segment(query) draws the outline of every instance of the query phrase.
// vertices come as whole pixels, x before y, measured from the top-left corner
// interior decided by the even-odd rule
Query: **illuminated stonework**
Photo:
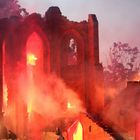
[[[103,81],[102,66],[99,61],[99,54],[98,31],[98,22],[96,16],[91,13],[88,17],[88,21],[77,22],[69,21],[66,17],[62,15],[60,9],[57,7],[50,7],[43,18],[38,14],[34,13],[23,19],[18,17],[12,17],[8,19],[0,19],[0,43],[1,47],[0,56],[0,64],[1,68],[0,75],[3,74],[2,47],[3,42],[5,41],[5,78],[7,86],[8,96],[8,106],[11,107],[10,105],[14,102],[13,113],[14,117],[16,117],[16,111],[25,112],[27,111],[27,106],[23,104],[21,98],[19,98],[17,89],[18,85],[17,81],[18,77],[17,73],[23,71],[28,72],[24,75],[27,76],[29,71],[31,72],[26,64],[30,64],[34,67],[32,71],[35,71],[39,73],[33,74],[34,80],[38,75],[41,70],[46,74],[55,73],[59,77],[63,79],[67,86],[74,90],[82,101],[88,112],[92,114],[94,113],[97,114],[102,110],[104,104],[103,87]],[[24,123],[27,116],[28,115],[24,113],[19,120],[17,118],[17,125],[20,120],[23,122],[21,126],[17,126],[13,129],[18,129],[19,133],[25,133],[21,132],[19,128],[24,127]],[[2,100],[3,92],[2,87],[3,83],[2,77],[1,75],[0,83],[0,92],[1,90],[0,98],[1,100],[0,105],[0,109],[2,112]],[[70,103],[67,107],[71,107]],[[17,109],[15,106],[18,104]],[[40,81],[35,81],[36,83]],[[26,93],[26,89],[24,92]],[[20,102],[20,109],[19,107]]]

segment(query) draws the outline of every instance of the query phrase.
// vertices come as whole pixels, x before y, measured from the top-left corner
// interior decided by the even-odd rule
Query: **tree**
[[[20,7],[20,5],[19,5],[17,0],[0,0],[0,18],[9,18],[11,16],[22,16],[21,13],[24,13],[24,15],[28,15],[28,11],[27,13],[26,9]]]
[[[112,48],[110,48],[109,57],[109,65],[106,66],[104,70],[105,82],[106,83],[109,85],[115,85],[127,80],[131,80],[132,75],[136,74],[139,70],[140,70],[139,65],[136,65],[136,61],[139,53],[139,51],[137,47],[133,47],[133,48],[128,45],[130,44],[125,43],[117,42],[119,43],[114,43]]]

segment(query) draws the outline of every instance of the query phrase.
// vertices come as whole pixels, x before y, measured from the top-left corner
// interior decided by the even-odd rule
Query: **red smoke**
[[[84,111],[82,104],[76,93],[71,89],[67,87],[63,81],[54,74],[48,73],[47,74],[43,72],[43,58],[42,51],[43,53],[42,46],[42,42],[34,33],[28,40],[26,46],[27,51],[26,56],[27,61],[26,65],[20,61],[16,69],[15,74],[15,78],[12,84],[16,88],[16,92],[12,92],[14,100],[10,102],[10,106],[5,110],[5,121],[7,128],[13,131],[20,137],[24,137],[24,135],[32,139],[36,140],[40,140],[42,131],[46,128],[51,126],[51,127],[55,128],[61,125],[59,120],[63,120],[63,124],[67,118],[67,120],[77,116],[79,113]],[[10,92],[8,90],[8,95]]]

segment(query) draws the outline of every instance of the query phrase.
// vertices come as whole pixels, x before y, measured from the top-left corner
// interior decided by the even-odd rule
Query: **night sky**
[[[104,63],[106,63],[107,59],[108,49],[112,46],[113,42],[117,42],[120,41],[123,43],[128,43],[133,47],[135,46],[140,47],[140,28],[139,30],[140,22],[140,0],[19,0],[19,4],[23,7],[26,8],[29,13],[36,12],[41,14],[44,15],[45,11],[51,6],[58,6],[61,10],[62,14],[68,17],[68,19],[72,20],[77,21],[87,20],[88,14],[96,14],[97,17],[99,22],[99,33],[100,39],[99,37],[100,51],[100,61]]]

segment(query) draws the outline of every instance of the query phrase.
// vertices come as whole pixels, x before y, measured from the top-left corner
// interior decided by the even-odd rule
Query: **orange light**
[[[8,97],[8,89],[6,84],[4,84],[3,87],[3,111],[5,111],[7,107]]]
[[[69,109],[73,108],[73,106],[69,101],[67,104],[67,108]]]
[[[30,101],[27,106],[28,119],[30,121],[31,120],[32,108],[32,101]]]
[[[32,112],[32,103],[30,102],[28,103],[27,112],[30,113]]]
[[[83,140],[83,130],[82,126],[80,122],[78,122],[76,130],[73,135],[73,140]]]
[[[5,112],[6,112],[7,107],[8,103],[8,89],[5,77],[5,42],[4,40],[2,48],[3,54],[2,58],[3,56],[3,102],[2,111]]]
[[[30,53],[28,54],[27,55],[27,65],[31,65],[34,66],[36,65],[36,62],[37,58],[34,54]]]

